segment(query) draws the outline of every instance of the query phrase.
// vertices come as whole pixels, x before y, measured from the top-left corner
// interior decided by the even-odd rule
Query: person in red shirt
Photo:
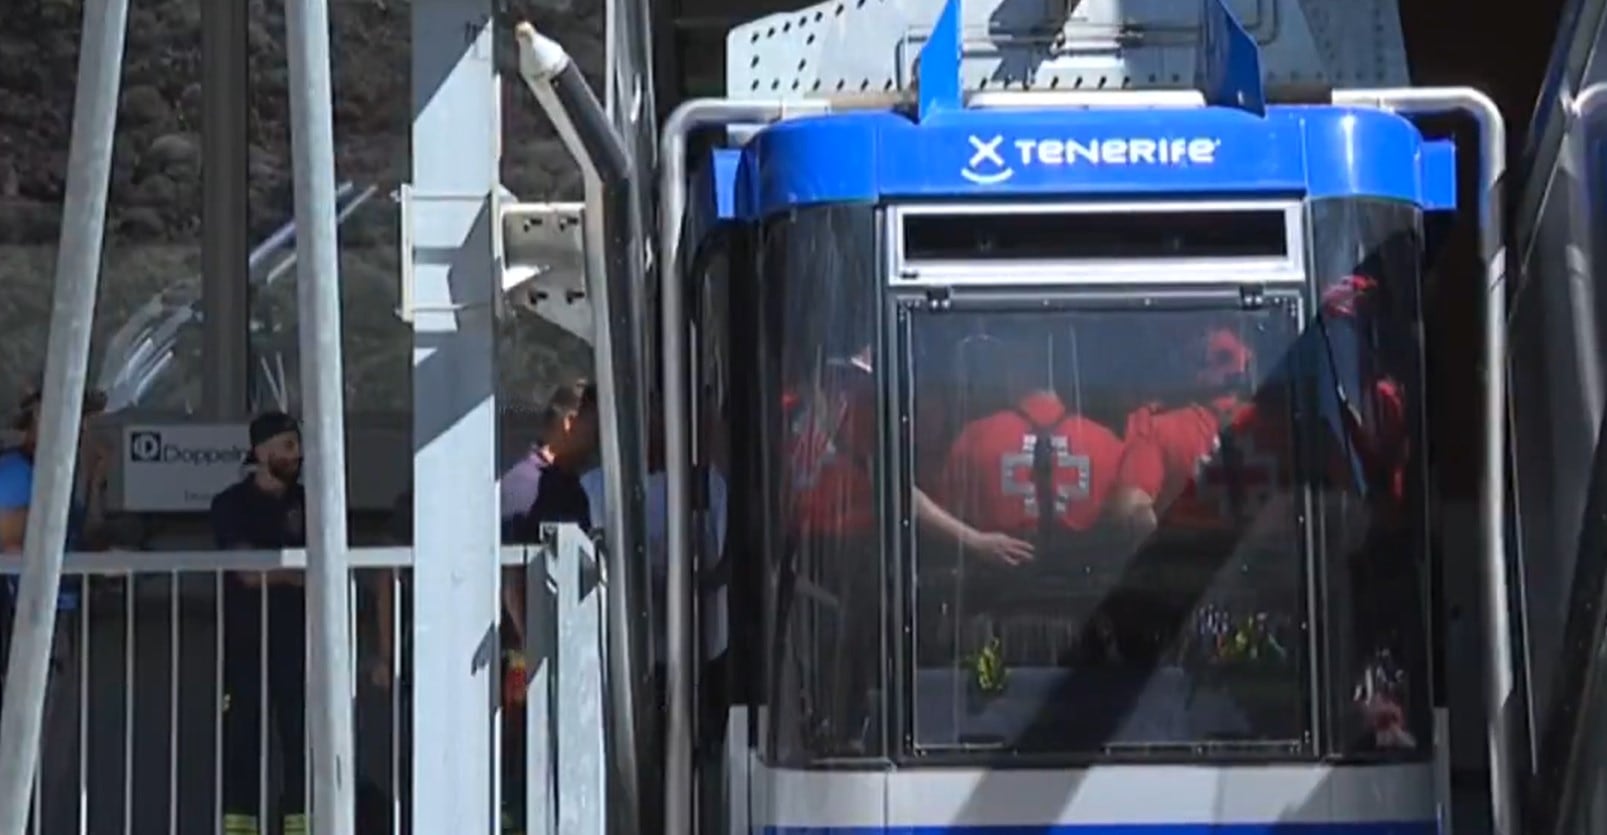
[[[830,685],[813,721],[820,725],[814,732],[849,751],[856,750],[872,716],[865,695],[878,685],[881,657],[865,648],[878,645],[882,629],[882,551],[873,478],[882,461],[877,428],[877,383],[871,363],[871,347],[865,346],[851,358],[827,361],[806,385],[783,394],[785,453],[782,518],[789,523],[789,543],[785,549],[779,622],[791,620],[792,586],[801,574],[836,598],[840,633],[839,641],[801,649],[822,654],[810,660]],[[1032,559],[1032,545],[1003,534],[982,532],[955,519],[918,489],[912,489],[912,516],[921,528],[952,539],[967,550],[1008,565]],[[857,650],[844,658],[841,646]]]
[[[829,361],[820,381],[807,392],[793,391],[784,396],[788,443],[786,498],[796,533],[808,539],[826,538],[839,540],[874,536],[876,504],[872,491],[873,477],[878,458],[878,438],[876,424],[876,384],[870,360],[871,348],[867,346],[850,359]],[[955,516],[917,487],[912,489],[912,513],[922,530],[948,539],[982,558],[1009,565],[1025,563],[1033,557],[1033,545],[1004,532],[975,528]]]
[[[1234,531],[1238,542],[1264,542],[1268,533],[1290,534],[1295,512],[1266,512],[1271,501],[1295,498],[1293,425],[1288,386],[1272,381],[1250,395],[1254,355],[1234,331],[1218,327],[1204,338],[1204,360],[1196,378],[1203,396],[1196,402],[1170,409],[1152,403],[1130,414],[1121,477],[1125,485],[1113,500],[1115,511],[1146,536],[1163,520],[1169,529]],[[1388,325],[1372,321],[1378,282],[1356,275],[1333,283],[1323,295],[1321,315],[1301,337],[1310,347],[1303,372],[1316,382],[1313,423],[1318,459],[1327,465],[1313,474],[1329,559],[1344,559],[1373,580],[1357,577],[1352,583],[1361,606],[1377,597],[1382,575],[1367,569],[1377,548],[1369,543],[1390,541],[1388,532],[1404,520],[1404,495],[1410,439],[1404,386],[1382,368],[1379,346],[1364,341],[1371,327]],[[1377,656],[1362,663],[1365,686],[1358,686],[1356,702],[1364,724],[1383,747],[1413,746],[1394,674],[1380,673],[1391,653],[1381,610],[1371,615],[1354,619],[1365,634],[1353,643]]]
[[[1154,402],[1136,409],[1128,418],[1122,480],[1130,488],[1113,502],[1142,528],[1155,529],[1158,510],[1170,526],[1197,529],[1236,527],[1265,504],[1280,485],[1290,486],[1294,459],[1293,420],[1285,385],[1273,382],[1251,395],[1253,353],[1234,330],[1216,327],[1204,337],[1204,361],[1196,378],[1203,396],[1195,402],[1172,408]],[[1316,376],[1328,380],[1329,391],[1319,393],[1319,414],[1325,424],[1329,483],[1340,492],[1399,496],[1404,488],[1406,420],[1402,388],[1392,377],[1359,372],[1350,376],[1364,378],[1350,384],[1341,381],[1333,344],[1325,343],[1313,361],[1329,366]],[[1338,332],[1363,286],[1356,282],[1342,282],[1325,296],[1326,333]]]
[[[1126,446],[1118,475],[1119,488],[1112,500],[1113,514],[1130,522],[1141,535],[1154,531],[1164,516],[1167,526],[1199,530],[1238,529],[1270,501],[1280,484],[1287,484],[1294,451],[1290,413],[1282,391],[1276,385],[1252,399],[1250,391],[1254,354],[1234,329],[1220,327],[1209,330],[1202,339],[1203,361],[1194,378],[1201,396],[1193,402],[1171,408],[1161,403],[1144,404],[1129,415],[1125,432]]]
[[[1061,531],[1086,532],[1094,528],[1102,516],[1105,500],[1117,482],[1123,444],[1107,427],[1070,411],[1055,392],[1040,389],[1029,393],[1010,406],[968,424],[952,444],[943,475],[943,495],[960,517],[974,524],[1045,544]]]
[[[1326,530],[1325,548],[1344,576],[1352,599],[1348,618],[1354,655],[1348,659],[1356,679],[1352,699],[1356,711],[1349,744],[1364,749],[1411,749],[1419,746],[1426,716],[1419,697],[1415,706],[1410,669],[1422,669],[1422,661],[1399,664],[1397,659],[1421,658],[1422,588],[1417,581],[1422,550],[1416,539],[1406,484],[1413,448],[1407,388],[1395,374],[1402,370],[1412,379],[1418,349],[1410,336],[1409,319],[1390,307],[1392,300],[1376,277],[1352,274],[1330,284],[1323,292],[1320,321],[1332,385],[1332,407],[1323,411],[1336,454],[1345,456],[1347,482],[1323,496],[1331,521]]]
[[[864,356],[827,362],[815,386],[785,394],[783,411],[787,422],[788,448],[785,495],[790,503],[790,515],[799,534],[806,537],[845,537],[871,534],[876,521],[871,476],[876,445],[874,377]]]
[[[1398,508],[1405,502],[1405,478],[1411,447],[1405,388],[1388,367],[1400,352],[1370,344],[1374,330],[1394,330],[1385,311],[1382,291],[1378,279],[1354,274],[1331,284],[1322,296],[1323,335],[1334,382],[1337,419],[1331,420],[1335,436],[1344,439],[1355,482],[1381,508]]]

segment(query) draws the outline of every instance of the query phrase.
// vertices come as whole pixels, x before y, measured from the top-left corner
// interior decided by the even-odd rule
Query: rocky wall
[[[107,251],[96,321],[92,381],[113,390],[114,407],[189,410],[200,401],[199,253],[201,229],[201,0],[132,0],[108,221]],[[394,188],[410,175],[410,4],[405,0],[331,0],[338,178],[376,193],[341,225],[347,395],[351,410],[403,411],[409,404],[409,328],[396,317],[399,256]],[[0,335],[0,410],[15,400],[19,389],[42,369],[74,92],[82,0],[0,0]],[[527,18],[562,40],[596,83],[603,59],[601,6],[594,0],[511,0],[500,5],[497,60],[503,83],[503,183],[524,199],[578,199],[579,173],[515,76],[510,24]],[[292,209],[286,57],[282,0],[243,0],[249,4],[249,241],[260,244],[290,220]],[[296,400],[295,270],[266,281],[268,269],[290,251],[268,252],[253,282],[253,390],[268,403],[283,389]],[[504,397],[527,402],[590,365],[586,345],[524,313],[504,324],[499,357]],[[146,342],[173,358],[159,373],[138,347]],[[143,375],[154,381],[141,387],[128,382]]]

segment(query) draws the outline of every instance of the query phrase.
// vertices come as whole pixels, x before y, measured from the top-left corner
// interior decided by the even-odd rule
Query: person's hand
[[[975,532],[966,538],[965,547],[984,559],[1004,566],[1013,567],[1022,565],[1034,559],[1034,545],[999,532]]]
[[[1363,716],[1364,723],[1372,733],[1376,747],[1380,749],[1407,749],[1416,747],[1415,737],[1407,730],[1404,712],[1398,703],[1385,696],[1375,695],[1360,701],[1358,706]]]
[[[1158,515],[1152,498],[1147,494],[1137,490],[1128,489],[1118,492],[1109,502],[1106,509],[1106,516],[1119,532],[1125,535],[1135,544],[1142,543],[1155,533],[1159,526]]]

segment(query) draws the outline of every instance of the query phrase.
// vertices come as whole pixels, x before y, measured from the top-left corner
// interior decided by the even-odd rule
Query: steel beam
[[[129,0],[100,0],[85,4],[60,240],[57,259],[31,500],[25,533],[24,564],[14,621],[0,720],[0,835],[24,835],[28,828],[31,795],[40,755],[41,726],[74,481],[95,303],[98,289]]]
[[[250,300],[248,224],[248,148],[249,56],[246,0],[213,0],[202,5],[202,187],[201,244],[202,270],[202,401],[206,415],[215,421],[238,420],[250,409],[249,336]]]
[[[495,726],[499,600],[499,530],[496,462],[495,341],[494,304],[500,278],[493,251],[494,197],[498,189],[499,88],[495,73],[492,0],[414,0],[412,7],[413,179],[404,227],[404,281],[409,281],[413,323],[414,475],[413,777],[413,829],[420,832],[492,833],[499,812]]]

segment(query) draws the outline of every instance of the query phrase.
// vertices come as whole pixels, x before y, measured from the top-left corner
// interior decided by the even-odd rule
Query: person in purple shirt
[[[574,463],[568,459],[576,446],[575,439],[586,435],[591,415],[595,413],[595,390],[587,380],[578,380],[557,386],[539,416],[538,439],[525,456],[503,474],[500,484],[500,494],[503,542],[533,544],[539,536],[539,521],[547,520],[546,507],[554,496],[563,494],[562,476],[572,471]],[[522,651],[524,643],[524,578],[520,569],[506,569],[501,583],[504,612],[501,634],[503,643],[504,737],[502,770],[505,830],[525,831],[518,823],[524,819],[523,701],[528,680],[528,667]]]
[[[504,473],[500,482],[501,515],[505,541],[517,541],[523,527],[522,520],[539,497],[542,474],[553,459],[552,439],[564,435],[570,426],[579,416],[589,383],[583,379],[558,386],[550,396],[539,417],[538,438],[525,455]]]

